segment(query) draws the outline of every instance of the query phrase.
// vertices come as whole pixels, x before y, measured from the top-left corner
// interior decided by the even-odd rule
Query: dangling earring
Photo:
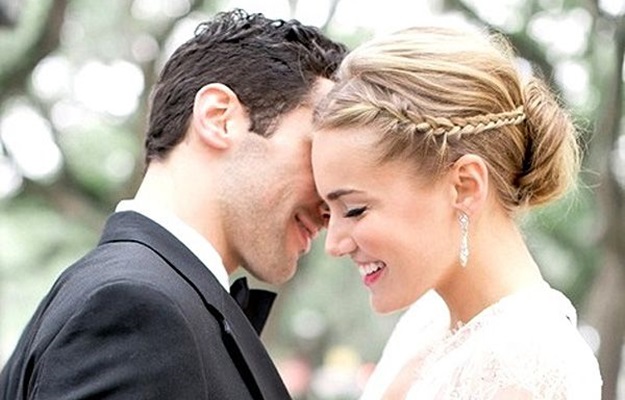
[[[459,220],[461,236],[460,249],[459,257],[460,263],[463,268],[467,265],[469,254],[468,240],[468,236],[469,218],[467,214],[462,211],[459,216]]]

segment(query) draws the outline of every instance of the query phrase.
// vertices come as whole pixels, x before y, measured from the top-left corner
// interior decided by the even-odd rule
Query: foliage
[[[171,0],[119,0],[105,3],[84,0],[24,0],[15,26],[0,26],[0,364],[9,354],[21,329],[59,272],[95,244],[105,218],[122,198],[132,196],[142,172],[142,137],[149,89],[161,64],[173,47],[190,34],[195,22],[224,7],[221,1]],[[609,169],[622,134],[622,63],[618,64],[619,44],[625,39],[625,22],[621,13],[602,10],[598,2],[581,0],[484,1],[430,0],[431,7],[442,15],[462,15],[464,19],[508,34],[519,53],[547,78],[564,103],[574,111],[582,129],[582,140],[587,149],[580,190],[564,201],[523,218],[523,228],[531,248],[549,282],[564,291],[602,333],[620,338],[607,350],[619,357],[623,333],[600,321],[625,319],[608,301],[615,293],[593,287],[611,254],[621,254],[620,271],[625,263],[623,190],[616,182],[618,166]],[[276,311],[264,337],[282,365],[305,362],[313,390],[303,391],[299,398],[355,398],[360,374],[377,358],[397,316],[375,316],[368,306],[367,295],[355,276],[355,269],[344,260],[332,260],[323,255],[319,240],[292,283],[282,288]],[[344,32],[333,17],[341,10],[340,1],[330,0],[324,25],[328,33],[353,47],[374,35],[373,27],[363,26]],[[614,398],[619,363],[602,365],[614,393],[604,394],[606,399]],[[574,38],[567,48],[550,31],[566,29]],[[600,312],[592,307],[594,293],[606,300]],[[48,166],[44,172],[28,168],[28,159]],[[333,383],[315,387],[315,379]],[[288,1],[293,12],[299,1]],[[58,159],[47,157],[58,151]]]

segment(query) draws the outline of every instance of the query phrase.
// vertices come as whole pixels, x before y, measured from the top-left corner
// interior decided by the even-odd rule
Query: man
[[[283,283],[293,276],[299,256],[306,252],[321,225],[320,203],[313,186],[309,153],[313,103],[331,88],[330,78],[345,52],[344,47],[325,38],[317,29],[295,22],[276,21],[235,9],[199,26],[194,37],[177,50],[166,64],[153,93],[146,143],[147,172],[134,199],[122,202],[108,220],[98,247],[65,271],[38,308],[0,377],[0,391],[6,399],[281,399],[289,396],[258,336],[263,318],[250,321],[228,292],[228,275],[241,265],[258,279],[274,284]],[[268,307],[238,294],[258,309]]]

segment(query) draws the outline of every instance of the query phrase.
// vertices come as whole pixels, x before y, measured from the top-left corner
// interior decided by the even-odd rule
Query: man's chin
[[[294,266],[288,270],[284,270],[279,274],[270,274],[271,276],[264,282],[274,285],[282,285],[288,283],[294,276],[296,272],[296,266]]]
[[[249,273],[256,279],[266,284],[279,286],[285,284],[293,278],[295,274],[297,269],[297,265],[293,262],[292,265],[287,269],[284,268],[284,264],[280,265],[269,266],[265,269],[260,271],[255,269],[246,268]]]

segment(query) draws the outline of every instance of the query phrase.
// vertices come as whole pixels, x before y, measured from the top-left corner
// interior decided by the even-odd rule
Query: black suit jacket
[[[24,332],[15,351],[0,375],[0,393],[6,400],[29,399],[192,399],[288,399],[289,395],[258,336],[238,305],[205,266],[178,240],[159,225],[137,213],[123,212],[114,214],[108,220],[99,245],[82,259],[64,271],[40,305]]]

